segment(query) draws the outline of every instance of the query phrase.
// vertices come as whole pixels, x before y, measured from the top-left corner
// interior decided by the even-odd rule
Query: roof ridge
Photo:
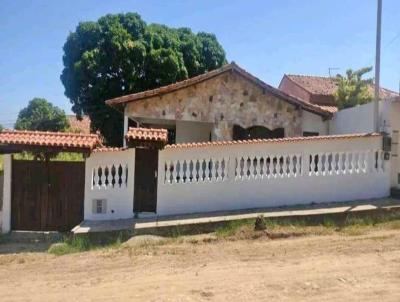
[[[336,77],[328,76],[313,75],[299,74],[283,74],[289,77],[293,76],[294,77],[303,77],[314,78],[331,79],[335,80]]]

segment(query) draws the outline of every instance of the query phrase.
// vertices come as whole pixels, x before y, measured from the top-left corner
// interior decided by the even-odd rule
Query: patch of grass
[[[48,251],[49,253],[60,256],[63,255],[81,252],[103,248],[116,248],[120,247],[126,235],[122,233],[118,233],[117,235],[112,238],[108,238],[105,242],[97,241],[93,241],[90,237],[86,235],[70,236],[66,237],[60,242],[51,245]]]
[[[400,220],[393,220],[395,221],[391,221],[383,224],[383,226],[389,229],[398,230],[400,229]]]
[[[74,237],[69,237],[64,239],[63,242],[56,243],[50,246],[48,252],[52,254],[60,256],[60,255],[64,255],[74,253],[86,251],[90,250],[91,246],[90,242],[87,236],[72,236]]]
[[[337,222],[336,224],[335,220],[328,216],[323,217],[322,226],[328,228],[333,228],[337,226]]]
[[[272,218],[263,218],[267,229],[255,231],[255,219],[250,219],[227,221],[218,226],[213,225],[211,230],[211,225],[203,229],[199,226],[188,226],[178,225],[166,231],[153,230],[153,235],[164,236],[165,240],[159,242],[145,241],[130,245],[123,245],[129,252],[130,256],[140,253],[154,255],[160,252],[159,247],[163,245],[172,245],[163,252],[177,254],[182,252],[177,245],[185,243],[196,244],[209,243],[227,240],[258,240],[266,239],[270,240],[308,236],[315,236],[339,234],[346,236],[357,236],[364,235],[374,230],[392,229],[396,230],[400,229],[400,210],[378,210],[372,212],[322,215],[298,217]],[[134,233],[126,232],[113,232],[105,234],[92,234],[92,236],[84,236],[66,237],[63,241],[51,246],[48,252],[57,255],[62,255],[98,249],[113,249],[121,247],[121,243],[131,237]]]
[[[3,169],[3,155],[0,155],[0,173],[2,173]]]
[[[301,217],[293,217],[265,219],[266,231],[262,234],[258,231],[254,230],[255,219],[251,219],[227,222],[224,226],[217,228],[215,232],[218,238],[241,239],[253,239],[267,236],[272,239],[294,237],[309,235],[329,235],[339,231],[342,235],[356,236],[363,235],[374,229],[400,229],[400,211],[391,211],[380,210],[368,213],[352,213],[337,215],[337,214]]]
[[[254,226],[255,219],[251,219],[247,220],[236,220],[230,221],[224,225],[219,227],[215,230],[217,237],[226,237],[233,236],[239,229],[244,227],[245,226]]]

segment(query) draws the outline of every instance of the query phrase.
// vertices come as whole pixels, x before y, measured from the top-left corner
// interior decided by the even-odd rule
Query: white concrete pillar
[[[8,233],[11,229],[11,188],[12,166],[12,155],[8,154],[3,156],[4,181],[3,190],[3,198],[2,221],[2,233]]]

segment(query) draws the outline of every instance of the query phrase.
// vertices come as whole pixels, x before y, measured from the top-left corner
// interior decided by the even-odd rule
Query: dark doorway
[[[12,165],[12,190],[11,213],[11,226],[13,230],[48,231],[69,231],[83,220],[83,208],[85,176],[85,162],[37,161],[13,160]]]
[[[319,136],[319,133],[317,132],[312,132],[304,131],[303,134],[304,137],[308,137]]]
[[[134,183],[135,181],[134,190],[134,213],[145,212],[156,212],[157,200],[157,182],[158,160],[158,149],[151,149],[137,148],[135,152],[135,176]]]
[[[279,128],[272,130],[262,126],[253,126],[246,129],[238,125],[234,125],[233,130],[233,140],[243,140],[260,139],[264,139],[283,138],[284,136],[284,130],[283,128]]]

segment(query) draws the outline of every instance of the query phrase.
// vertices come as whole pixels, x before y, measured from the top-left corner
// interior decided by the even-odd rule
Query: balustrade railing
[[[128,165],[124,163],[115,163],[117,164],[112,164],[93,167],[92,170],[92,190],[95,189],[124,188],[128,187]]]
[[[383,152],[379,150],[360,150],[362,151],[308,153],[282,154],[250,155],[244,154],[240,156],[229,156],[229,151],[227,148],[227,156],[219,158],[197,158],[177,160],[167,160],[163,163],[164,167],[164,175],[163,180],[164,184],[182,184],[208,182],[222,182],[230,179],[234,181],[240,181],[259,179],[273,179],[323,176],[353,174],[363,174],[375,172],[384,172],[384,167]]]
[[[203,158],[201,159],[184,160],[166,161],[164,164],[164,183],[186,183],[227,181],[228,175],[227,169],[228,170],[229,158]]]

